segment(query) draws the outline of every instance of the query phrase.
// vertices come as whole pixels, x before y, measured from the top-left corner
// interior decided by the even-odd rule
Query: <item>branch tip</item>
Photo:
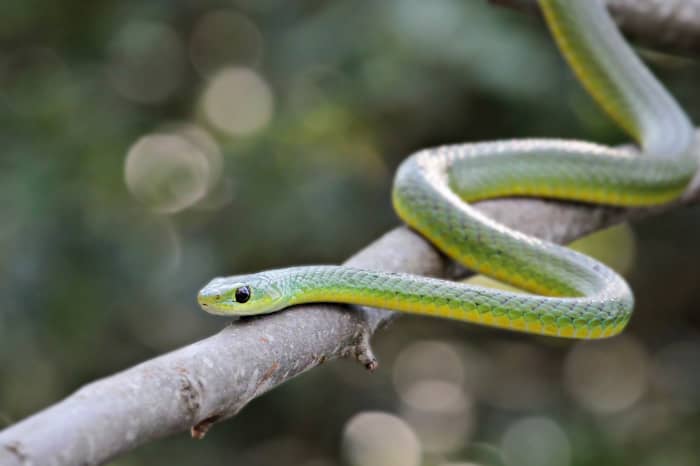
[[[203,420],[197,424],[191,427],[190,434],[193,439],[200,440],[204,438],[207,433],[211,428],[222,416],[217,414],[209,417]]]
[[[372,349],[370,344],[371,332],[368,327],[363,327],[360,332],[358,342],[355,346],[355,353],[354,355],[357,361],[361,363],[368,371],[373,372],[378,368],[379,362]]]

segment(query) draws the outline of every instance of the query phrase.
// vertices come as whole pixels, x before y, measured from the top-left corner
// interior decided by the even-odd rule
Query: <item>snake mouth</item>
[[[214,279],[198,292],[197,299],[199,306],[205,311],[209,313],[222,315],[226,314],[225,295],[220,285],[222,284],[218,279]]]
[[[205,295],[200,292],[197,297],[198,303],[201,309],[210,314],[224,316],[229,316],[233,314],[232,310],[228,308],[218,295]]]
[[[211,312],[211,308],[221,299],[219,294],[210,293],[203,289],[198,293],[197,298],[198,303],[202,309],[208,312]]]

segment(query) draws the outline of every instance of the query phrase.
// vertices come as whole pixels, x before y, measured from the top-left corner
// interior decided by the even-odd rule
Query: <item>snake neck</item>
[[[432,304],[444,300],[446,296],[454,295],[458,290],[461,296],[466,288],[457,283],[406,274],[385,272],[339,266],[318,265],[287,268],[279,271],[285,282],[287,304],[293,305],[300,304],[328,302],[378,307],[409,312],[426,313]]]
[[[376,297],[388,288],[398,289],[403,284],[394,279],[389,283],[390,274],[369,271],[340,266],[321,265],[293,267],[279,270],[279,276],[282,277],[284,293],[287,305],[328,302],[363,305],[376,305]]]

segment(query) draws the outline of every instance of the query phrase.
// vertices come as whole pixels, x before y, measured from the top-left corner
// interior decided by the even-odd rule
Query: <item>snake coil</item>
[[[546,21],[562,53],[587,90],[605,110],[640,146],[641,155],[587,142],[550,139],[523,139],[447,146],[422,150],[405,160],[396,174],[392,200],[399,217],[448,255],[472,269],[532,293],[509,292],[405,274],[379,272],[339,266],[294,267],[212,280],[197,296],[204,311],[225,315],[249,315],[273,312],[299,303],[330,302],[357,304],[454,319],[531,333],[576,338],[601,338],[619,333],[629,320],[633,307],[633,296],[625,280],[609,268],[591,258],[564,247],[530,237],[487,218],[468,204],[477,200],[510,195],[539,196],[623,206],[642,206],[666,203],[680,196],[697,169],[697,159],[691,152],[693,128],[685,113],[628,46],[600,0],[539,0]]]

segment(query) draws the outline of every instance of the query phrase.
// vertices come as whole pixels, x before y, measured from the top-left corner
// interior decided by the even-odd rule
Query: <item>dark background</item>
[[[83,384],[214,333],[227,323],[197,309],[195,291],[212,276],[294,264],[339,262],[398,223],[390,204],[391,178],[396,165],[415,149],[444,143],[520,137],[570,137],[615,144],[627,141],[582,91],[556,51],[540,21],[475,0],[393,0],[382,2],[339,0],[138,1],[12,0],[0,4],[0,427],[6,426],[64,397]],[[237,417],[215,427],[203,441],[193,441],[184,433],[137,449],[112,463],[121,466],[168,464],[439,465],[695,465],[700,457],[700,294],[698,290],[700,210],[688,208],[598,235],[582,245],[627,274],[639,303],[627,333],[603,343],[580,343],[513,334],[427,318],[403,318],[375,339],[383,368],[370,377],[356,364],[343,361],[325,365],[255,401]],[[643,54],[695,120],[700,121],[699,68],[696,61],[654,53]]]

